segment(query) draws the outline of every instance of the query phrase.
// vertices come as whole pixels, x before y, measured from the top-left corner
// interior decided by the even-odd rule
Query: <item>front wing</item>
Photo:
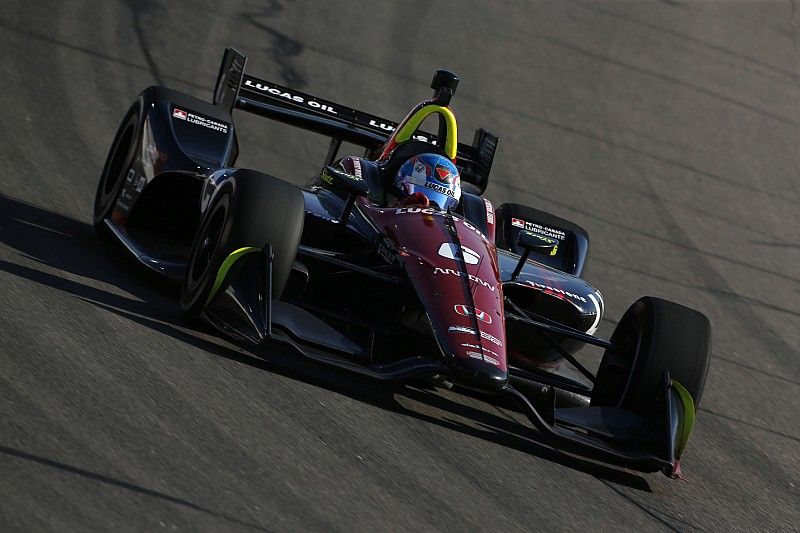
[[[287,343],[310,359],[381,380],[402,382],[425,376],[448,376],[448,368],[434,357],[412,356],[387,364],[372,364],[362,348],[312,314],[289,303],[271,300],[272,252],[268,246],[264,249],[251,248],[235,257],[221,274],[204,312],[205,319],[218,330],[228,336],[256,347],[269,340]],[[670,477],[681,477],[679,461],[694,421],[694,405],[690,396],[681,385],[665,375],[663,383],[666,402],[662,420],[647,419],[622,409],[590,406],[557,408],[555,402],[557,385],[541,383],[532,379],[518,379],[519,388],[510,384],[500,391],[481,391],[496,397],[511,398],[546,440],[568,451],[590,456],[615,464],[643,471],[661,471]]]

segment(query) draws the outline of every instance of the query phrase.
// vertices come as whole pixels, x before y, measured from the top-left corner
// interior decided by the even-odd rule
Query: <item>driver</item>
[[[393,194],[398,198],[398,205],[407,206],[411,205],[432,206],[444,211],[453,209],[457,206],[461,196],[460,176],[457,168],[449,158],[438,154],[430,153],[424,153],[415,156],[406,161],[400,168],[394,180]]]

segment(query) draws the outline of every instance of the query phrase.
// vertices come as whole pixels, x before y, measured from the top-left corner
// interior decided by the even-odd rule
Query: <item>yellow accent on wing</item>
[[[680,431],[680,436],[675,450],[676,458],[680,458],[686,446],[689,437],[694,425],[696,416],[695,404],[691,395],[685,387],[675,380],[671,380],[670,385],[677,393],[682,404],[684,413],[684,417]]]
[[[261,251],[261,248],[249,247],[243,247],[234,251],[225,259],[220,267],[209,295],[206,301],[206,305],[208,305],[220,289],[229,271],[239,258],[249,253]]]

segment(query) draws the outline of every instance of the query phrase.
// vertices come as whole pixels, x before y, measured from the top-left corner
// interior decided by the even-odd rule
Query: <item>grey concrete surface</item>
[[[796,2],[681,1],[639,2],[359,2],[80,0],[66,2],[5,0],[0,18],[0,530],[340,530],[464,531],[571,530],[797,530],[800,522],[800,207],[800,15]],[[698,423],[684,461],[685,483],[613,468],[551,450],[514,422],[517,416],[455,393],[392,389],[300,361],[289,351],[276,350],[266,362],[184,323],[172,290],[151,284],[117,249],[97,241],[89,227],[94,188],[116,125],[139,89],[158,82],[209,99],[221,52],[229,44],[248,53],[252,72],[334,101],[397,119],[424,96],[434,68],[447,67],[463,76],[453,106],[466,142],[475,127],[484,126],[502,137],[488,193],[495,204],[515,200],[573,219],[593,237],[588,279],[603,291],[609,312],[600,332],[607,336],[626,307],[643,293],[666,297],[709,314],[714,328],[713,361]],[[240,162],[300,182],[319,168],[325,140],[241,114],[236,118],[243,150]]]

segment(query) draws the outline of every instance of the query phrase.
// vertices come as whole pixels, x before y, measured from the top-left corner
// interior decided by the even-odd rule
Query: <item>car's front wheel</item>
[[[262,248],[268,243],[273,251],[272,278],[272,298],[280,298],[290,273],[302,231],[304,216],[304,203],[301,191],[296,187],[279,179],[253,171],[241,169],[228,176],[213,196],[204,214],[192,246],[181,291],[181,306],[187,318],[194,320],[200,316],[206,305],[220,269],[228,256],[237,250],[251,247]]]
[[[653,414],[664,389],[663,377],[667,371],[670,378],[680,383],[691,395],[695,405],[699,405],[710,363],[711,334],[709,319],[702,313],[675,303],[654,297],[643,297],[634,303],[623,316],[611,337],[611,342],[620,348],[619,352],[608,350],[604,355],[598,370],[591,400],[592,405],[620,407],[645,416]]]

